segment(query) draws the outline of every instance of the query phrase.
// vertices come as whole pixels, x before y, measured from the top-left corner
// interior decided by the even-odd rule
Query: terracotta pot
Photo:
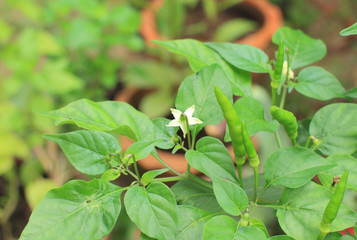
[[[253,33],[248,35],[242,39],[237,41],[237,43],[248,44],[262,49],[266,47],[270,42],[274,33],[278,28],[282,26],[283,20],[281,9],[276,6],[270,3],[269,0],[244,0],[242,4],[246,4],[255,9],[263,16],[263,26],[259,29]],[[155,18],[155,14],[157,10],[161,7],[165,0],[152,0],[148,6],[148,7],[141,11],[142,19],[140,31],[148,46],[153,46],[152,40],[161,40],[166,39],[157,32],[157,26]]]
[[[157,149],[159,156],[171,167],[177,171],[181,173],[185,172],[187,167],[187,163],[184,154],[171,154],[171,152],[161,150]],[[137,88],[129,87],[124,89],[116,95],[114,100],[126,102],[130,104],[137,96],[139,91]],[[138,163],[143,169],[148,170],[166,168],[157,160],[153,156],[149,155],[148,157],[139,161]],[[206,132],[210,133],[215,134],[215,131],[225,131],[225,122],[221,122],[223,123],[216,126],[211,126],[206,129]],[[127,137],[121,136],[119,140],[122,147],[124,151],[134,142]],[[228,145],[227,148],[233,159],[234,155],[232,145]],[[191,168],[191,172],[195,174],[201,174],[198,170]],[[256,142],[253,138],[253,142],[256,147]],[[172,175],[174,173],[168,172]]]

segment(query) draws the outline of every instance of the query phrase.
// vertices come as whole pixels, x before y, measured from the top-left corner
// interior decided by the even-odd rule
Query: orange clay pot
[[[183,154],[171,154],[170,152],[157,149],[159,156],[171,167],[177,171],[181,173],[185,172],[187,168],[187,162]],[[115,100],[120,101],[126,102],[130,104],[135,97],[136,97],[139,90],[133,87],[129,87],[124,89],[116,95]],[[148,157],[139,161],[138,163],[143,169],[148,170],[159,169],[166,168],[157,160],[153,156],[149,155]],[[214,126],[209,125],[205,132],[211,133],[215,135],[219,132],[225,131],[225,122],[222,122],[221,124]],[[124,151],[134,142],[127,137],[121,136],[119,140],[122,147]],[[234,158],[233,147],[230,145],[228,145],[227,148],[233,159]],[[197,175],[201,173],[198,170],[191,168],[191,172]],[[253,142],[256,148],[257,148],[256,142],[253,137]],[[172,175],[174,173],[168,172]]]
[[[269,0],[244,0],[241,4],[247,5],[255,9],[263,16],[263,26],[256,31],[235,42],[239,43],[252,45],[263,50],[270,42],[274,33],[278,28],[282,26],[283,20],[281,9],[269,2]],[[164,40],[165,38],[157,32],[157,27],[155,18],[155,14],[158,9],[162,6],[165,0],[152,0],[148,6],[148,7],[141,11],[142,20],[141,23],[140,31],[145,41],[148,46],[153,46],[155,45],[150,41],[155,40]]]

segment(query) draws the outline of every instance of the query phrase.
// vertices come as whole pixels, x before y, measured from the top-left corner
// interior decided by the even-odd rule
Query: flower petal
[[[192,118],[192,116],[195,110],[195,105],[192,105],[190,108],[186,109],[184,113],[187,117],[188,119]]]
[[[182,123],[181,122],[179,119],[175,119],[171,121],[165,126],[175,127],[178,126],[181,126]]]
[[[175,119],[179,119],[182,113],[182,112],[176,109],[172,108],[170,108],[171,112]]]
[[[188,121],[189,125],[202,124],[203,122],[197,118],[189,118]]]

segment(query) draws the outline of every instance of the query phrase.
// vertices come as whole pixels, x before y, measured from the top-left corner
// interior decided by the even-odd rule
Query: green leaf
[[[121,149],[116,138],[109,134],[108,133],[84,130],[52,135],[47,134],[43,137],[58,144],[61,148],[73,166],[79,171],[86,174],[91,175],[98,175],[103,173],[109,168],[109,163],[106,158],[108,154],[113,153],[120,153]]]
[[[296,142],[297,140],[298,145],[303,146],[305,146],[310,135],[309,130],[309,128],[311,121],[310,119],[303,119],[305,120],[301,120],[297,121],[298,125],[298,134]]]
[[[275,132],[281,125],[275,120],[267,121],[264,117],[264,109],[261,103],[257,100],[253,98],[249,97],[243,97],[234,103],[234,107],[240,119],[246,123],[247,130],[249,135],[252,136],[256,134],[256,133],[260,131]],[[226,131],[225,141],[232,141],[229,135],[229,131]]]
[[[179,205],[178,208],[178,232],[175,240],[201,240],[203,234],[204,226],[208,220],[220,213],[214,213],[202,210],[191,206],[185,205]]]
[[[53,180],[49,179],[40,178],[27,184],[25,188],[25,194],[27,203],[30,205],[31,209],[34,209],[35,207],[45,195],[48,191],[57,187],[59,186]]]
[[[286,235],[281,235],[277,236],[274,236],[270,238],[267,239],[269,240],[295,240],[294,238]]]
[[[326,54],[326,47],[322,40],[316,39],[311,38],[303,33],[301,30],[294,30],[287,27],[282,27],[274,33],[273,38],[273,42],[278,45],[282,41],[289,50],[291,68],[294,69],[305,66],[322,59]]]
[[[248,204],[248,198],[246,194],[242,188],[236,183],[231,181],[220,178],[212,178],[214,192],[218,202],[225,211],[231,215],[236,216],[242,215],[241,214],[241,210],[247,208]]]
[[[168,115],[170,111],[169,112],[170,107],[173,107],[174,103],[174,96],[171,91],[171,89],[169,90],[161,91],[159,90],[148,95],[144,96],[139,105],[139,110],[144,113],[150,118],[154,118]]]
[[[176,137],[176,134],[179,128],[180,127],[168,127],[167,125],[169,124],[170,120],[165,118],[159,118],[152,120],[152,121],[154,125],[156,138],[157,139],[162,141],[157,144],[157,148],[164,149],[170,149],[174,147],[175,146],[174,137]]]
[[[176,99],[176,108],[182,112],[183,112],[187,109],[193,105],[195,105],[195,109],[194,116],[204,122],[204,124],[209,124],[214,125],[220,123],[224,119],[223,114],[219,111],[216,110],[219,109],[219,105],[216,99],[214,91],[214,86],[218,86],[225,94],[231,98],[232,94],[231,87],[227,78],[221,67],[217,65],[212,65],[202,69],[197,73],[185,79],[181,85],[178,91]]]
[[[328,99],[343,97],[345,92],[345,90],[337,78],[329,72],[320,67],[313,66],[305,68],[299,73],[298,78],[298,82],[294,85],[296,90],[300,93],[308,97],[320,100],[330,100]]]
[[[186,152],[185,157],[192,167],[202,172],[206,175],[212,178],[224,178],[236,183],[239,182],[236,176],[232,158],[228,151],[225,147],[222,142],[215,138],[211,137],[203,137],[197,142],[196,146],[196,150],[190,150]]]
[[[357,159],[351,156],[343,154],[336,154],[332,155],[327,158],[328,160],[337,164],[337,166],[325,171],[318,175],[321,180],[320,176],[327,179],[324,180],[329,183],[330,183],[328,187],[331,186],[332,181],[333,183],[333,178],[337,176],[341,177],[343,173],[347,170],[349,170],[349,174],[347,182],[347,188],[351,188],[355,190],[357,193]]]
[[[264,232],[266,237],[269,238],[269,234],[266,228],[266,227],[262,221],[256,218],[251,218],[249,221],[249,225],[252,225],[257,227],[263,231]]]
[[[141,178],[141,179],[145,186],[149,184],[153,179],[159,175],[160,175],[170,170],[168,169],[155,169],[157,170],[152,170],[144,173]]]
[[[69,124],[74,124],[78,126],[89,130],[115,132],[124,135],[135,141],[142,140],[150,141],[155,139],[154,128],[152,123],[147,116],[141,113],[128,104],[123,102],[110,101],[102,102],[93,102],[89,100],[83,99],[71,103],[63,108],[43,114],[50,116],[56,121],[56,125]]]
[[[247,72],[233,67],[226,62],[214,51],[208,47],[204,44],[196,40],[188,39],[183,40],[165,41],[152,41],[166,48],[170,51],[174,53],[182,55],[186,57],[193,71],[197,72],[203,68],[210,65],[215,64],[220,65],[224,72],[227,76],[230,81],[234,95],[243,96],[252,96],[251,83],[251,75]]]
[[[355,23],[349,27],[344,29],[340,31],[340,35],[343,36],[357,35],[357,22]]]
[[[293,237],[297,240],[317,239],[320,234],[319,226],[322,219],[323,213],[332,195],[332,192],[324,187],[313,182],[309,182],[309,183],[299,188],[293,189],[286,189],[281,197],[280,204],[285,208],[278,208],[277,214],[280,225],[286,234]],[[344,205],[341,205],[337,218],[332,223],[331,227],[332,227],[331,231],[339,231],[352,226],[356,223],[357,214],[348,207]]]
[[[170,240],[175,238],[177,227],[177,208],[175,199],[172,193],[168,187],[162,183],[151,183],[146,188],[138,186],[135,186],[129,189],[125,196],[124,201],[128,215],[133,222],[138,226],[141,231],[150,237],[159,239],[160,240]]]
[[[20,238],[22,240],[32,240],[55,239],[63,240],[68,239],[74,240],[91,239],[101,239],[107,235],[112,230],[119,215],[121,207],[120,197],[122,190],[121,188],[103,180],[94,179],[93,181],[87,182],[80,180],[74,180],[67,183],[62,187],[49,191],[33,211],[28,224],[24,230]]]
[[[264,168],[264,174],[267,184],[277,185],[281,185],[292,188],[296,188],[301,186],[305,184],[313,178],[318,173],[329,169],[337,165],[323,158],[317,154],[310,150],[305,148],[299,147],[285,147],[279,149],[272,153],[266,161]]]
[[[152,238],[148,236],[141,232],[140,235],[140,236],[139,240],[157,240],[154,238]]]
[[[181,180],[171,187],[174,194],[176,200],[179,205],[189,205],[206,211],[215,212],[221,212],[223,211],[216,199],[213,191],[212,186],[209,188],[189,179],[197,176],[190,176],[186,179]],[[206,184],[210,184],[208,181]]]
[[[236,18],[223,22],[222,24],[217,30],[214,35],[213,40],[215,42],[232,42],[242,37],[246,34],[253,31],[258,27],[257,22],[244,18]]]
[[[125,155],[132,154],[135,156],[135,160],[138,161],[145,158],[152,152],[155,150],[155,146],[157,145],[158,141],[159,140],[155,140],[153,141],[142,141],[136,142],[129,146],[125,153]]]
[[[314,116],[311,122],[310,127],[310,135],[316,137],[320,142],[318,149],[324,154],[329,156],[330,155],[338,153],[348,154],[349,155],[357,151],[357,105],[350,103],[334,103],[336,104],[331,104],[320,109]]]
[[[357,99],[357,87],[355,87],[345,92],[345,97],[352,98],[353,98]]]
[[[101,31],[100,26],[95,23],[89,19],[77,18],[70,22],[69,21],[69,26],[68,35],[66,39],[66,43],[70,48],[77,49],[88,48],[97,46],[100,40],[101,36]]]
[[[221,215],[210,219],[205,225],[204,232],[202,240],[248,240],[266,240],[265,234],[262,230],[255,226],[242,227],[235,221],[231,217]]]
[[[228,43],[206,43],[205,45],[213,49],[228,62],[237,68],[242,69],[249,72],[264,73],[268,73],[272,70],[269,64],[269,57],[261,50],[255,47],[246,44]]]

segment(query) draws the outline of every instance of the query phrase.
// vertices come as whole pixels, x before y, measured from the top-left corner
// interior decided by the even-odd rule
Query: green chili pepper
[[[273,79],[272,77],[271,87],[275,89],[279,88],[280,84],[280,80],[283,68],[284,58],[284,51],[285,53],[284,47],[285,49],[283,42],[281,41],[279,45],[277,57],[275,65]]]
[[[232,142],[233,150],[236,157],[236,164],[239,165],[243,165],[245,161],[246,150],[245,149],[241,132],[241,122],[236,111],[226,95],[216,86],[215,85],[214,91],[215,89],[215,94],[218,102],[220,106],[227,123]]]
[[[337,215],[343,199],[345,190],[346,188],[349,171],[350,170],[346,170],[339,181],[337,185],[336,189],[331,198],[325,209],[320,226],[321,235],[320,239],[323,239],[325,235],[327,235],[331,230],[331,224],[336,217]]]
[[[346,188],[349,171],[350,170],[346,170],[337,184],[337,185],[336,189],[329,202],[325,210],[323,217],[323,222],[328,223],[330,223],[336,218],[338,211],[343,199],[345,190]]]
[[[245,122],[243,120],[242,122],[242,131],[243,141],[248,157],[249,165],[252,167],[258,167],[260,162],[258,155],[256,151],[253,143],[247,131]]]
[[[296,143],[297,133],[298,127],[296,118],[293,113],[290,112],[286,110],[280,108],[276,106],[271,106],[270,110],[272,117],[278,121],[281,125],[283,125],[286,132],[289,138],[292,140],[294,146]]]

